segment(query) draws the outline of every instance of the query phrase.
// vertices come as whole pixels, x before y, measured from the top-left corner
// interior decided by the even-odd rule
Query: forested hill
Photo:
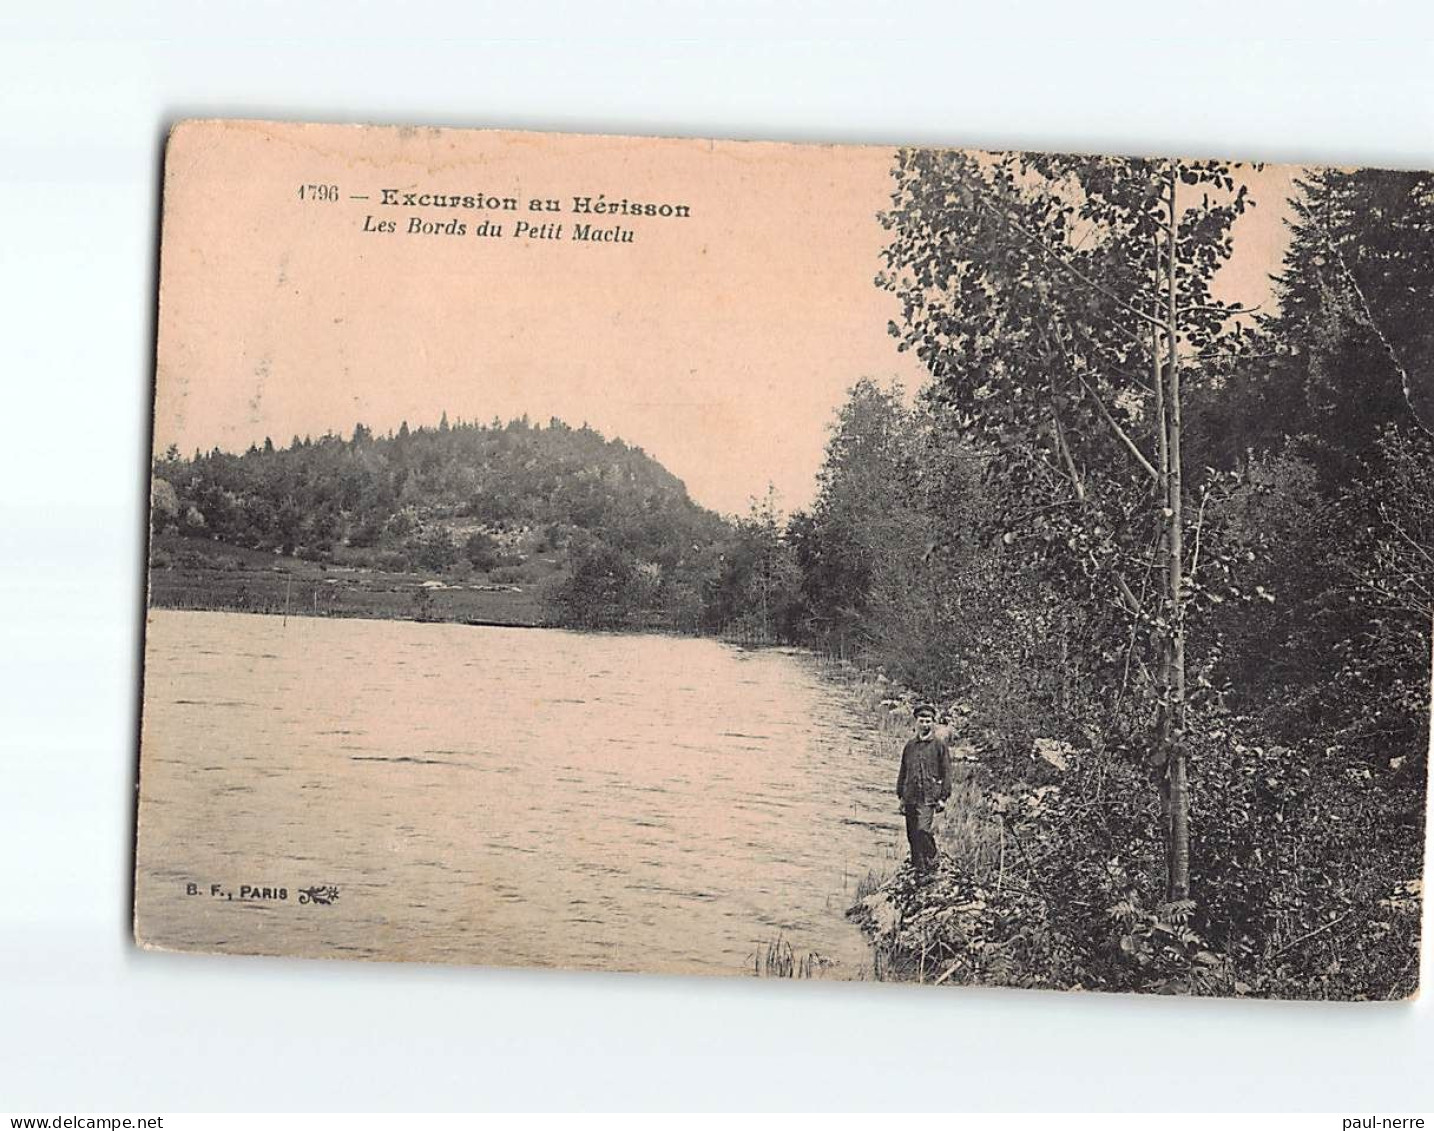
[[[503,424],[449,424],[445,415],[438,425],[381,436],[359,423],[350,437],[299,438],[281,449],[268,440],[240,455],[214,450],[184,458],[173,448],[155,463],[152,521],[159,545],[201,546],[207,542],[352,568],[439,575],[512,584],[541,592],[554,620],[585,624],[669,623],[679,627],[697,627],[704,579],[730,529],[723,519],[691,501],[683,483],[641,449],[555,419],[543,427],[523,419]]]

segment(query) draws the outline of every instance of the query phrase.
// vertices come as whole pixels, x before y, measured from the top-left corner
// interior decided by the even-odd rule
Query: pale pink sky
[[[886,235],[875,216],[889,202],[891,149],[232,122],[181,125],[167,152],[155,448],[242,450],[269,435],[282,446],[295,434],[350,433],[357,420],[380,431],[449,419],[563,418],[641,446],[685,481],[694,500],[722,511],[739,512],[772,481],[787,509],[810,503],[830,421],[847,388],[864,376],[919,386],[925,371],[886,332],[897,302],[874,284]],[[1236,230],[1239,262],[1224,296],[1258,302],[1284,248],[1283,201],[1291,169],[1268,169],[1251,177],[1258,206]],[[494,213],[377,206],[382,189],[519,197],[525,211]],[[573,216],[574,195],[687,204],[691,218]],[[632,229],[632,244],[586,244],[568,238],[577,220]],[[462,220],[466,237],[404,235],[409,216]],[[514,238],[518,219],[564,223],[562,240]],[[337,183],[338,203],[300,201],[298,186]],[[534,217],[525,210],[529,197],[559,197],[565,212]],[[397,234],[363,233],[367,215],[399,221]],[[472,235],[485,215],[506,225],[500,240]]]

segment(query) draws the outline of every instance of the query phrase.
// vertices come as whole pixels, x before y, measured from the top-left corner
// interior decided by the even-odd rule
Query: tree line
[[[762,593],[762,621],[784,638],[877,665],[916,692],[967,706],[995,777],[1031,801],[1018,825],[1029,844],[1032,883],[1051,894],[1052,928],[1064,943],[1064,984],[1340,997],[1403,996],[1416,985],[1434,580],[1434,442],[1418,416],[1427,406],[1434,283],[1434,178],[1426,174],[1318,171],[1299,183],[1272,309],[1254,312],[1213,296],[1211,283],[1232,252],[1231,226],[1253,202],[1229,164],[907,150],[896,164],[883,285],[902,302],[891,332],[931,373],[912,407],[900,389],[859,382],[836,418],[815,504],[780,526],[758,507],[742,526],[746,616]]]

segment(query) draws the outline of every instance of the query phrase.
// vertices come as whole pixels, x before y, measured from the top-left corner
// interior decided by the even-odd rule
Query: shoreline
[[[160,609],[284,616],[459,624],[475,627],[551,629],[601,635],[659,635],[710,639],[742,649],[788,649],[826,661],[830,658],[802,646],[735,633],[694,631],[663,623],[602,626],[564,623],[553,618],[543,595],[534,588],[458,580],[433,574],[393,572],[367,568],[326,566],[296,558],[278,558],[232,566],[220,558],[197,562],[149,564],[146,612]]]
[[[584,631],[553,623],[497,620],[460,619],[377,614],[364,611],[332,610],[316,612],[311,609],[291,609],[287,613],[282,609],[243,607],[220,605],[165,603],[151,603],[145,612],[190,612],[223,613],[247,616],[263,616],[326,620],[353,620],[377,622],[404,622],[418,624],[435,624],[458,625],[465,627],[484,627],[568,631]]]
[[[876,980],[938,984],[1057,989],[1072,988],[1049,976],[1057,941],[1049,928],[1044,898],[1025,884],[1017,869],[1023,849],[1014,830],[992,804],[998,792],[991,769],[983,762],[965,703],[949,704],[954,720],[937,728],[953,755],[951,800],[935,821],[939,858],[934,876],[920,883],[905,856],[889,873],[869,870],[845,916],[860,930],[871,953],[871,968]],[[827,659],[833,675],[844,680],[857,710],[866,716],[880,741],[898,743],[909,737],[911,708],[921,697],[876,671],[845,661]]]
[[[151,565],[148,576],[148,608],[429,622],[480,623],[519,627],[548,627],[552,624],[537,595],[514,587],[484,586],[480,583],[452,584],[434,577],[366,570],[322,568],[313,563],[287,559],[281,564],[242,567],[203,565]]]

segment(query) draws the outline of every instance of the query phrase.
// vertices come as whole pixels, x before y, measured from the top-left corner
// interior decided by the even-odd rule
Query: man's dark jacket
[[[947,800],[951,792],[951,764],[949,751],[944,741],[934,737],[927,740],[913,739],[907,742],[903,750],[897,785],[897,792],[904,807],[924,806]]]

